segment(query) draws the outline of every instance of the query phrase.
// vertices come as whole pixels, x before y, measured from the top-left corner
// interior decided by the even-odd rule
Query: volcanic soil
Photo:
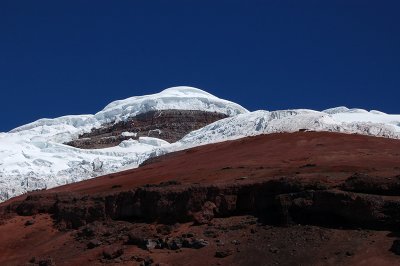
[[[398,230],[400,221],[400,141],[389,139],[346,134],[315,132],[298,132],[264,135],[198,147],[151,159],[138,168],[48,190],[32,192],[0,204],[0,265],[217,265],[400,265],[400,235]]]

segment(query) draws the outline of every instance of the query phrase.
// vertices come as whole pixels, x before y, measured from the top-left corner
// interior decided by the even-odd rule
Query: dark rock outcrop
[[[161,111],[153,111],[141,114],[124,121],[102,125],[100,128],[93,129],[90,133],[84,133],[77,139],[65,144],[72,146],[85,149],[102,148],[116,146],[124,140],[131,139],[137,139],[144,136],[149,137],[154,137],[165,140],[172,143],[177,141],[190,132],[203,127],[216,121],[227,117],[225,114],[192,110],[165,110]],[[133,136],[125,136],[121,134],[124,132],[131,132],[136,134]]]
[[[224,258],[229,256],[232,255],[233,251],[229,249],[226,249],[222,250],[217,250],[215,254],[215,257],[220,258]]]
[[[396,239],[397,240],[394,240],[390,250],[391,251],[395,254],[398,255],[400,255],[400,240]]]
[[[103,251],[103,257],[108,260],[117,258],[121,256],[124,252],[123,248],[114,246],[108,246],[110,247],[106,247]]]

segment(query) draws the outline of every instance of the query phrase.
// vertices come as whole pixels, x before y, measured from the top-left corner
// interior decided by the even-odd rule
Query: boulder
[[[121,256],[124,252],[122,248],[121,247],[111,246],[107,246],[103,251],[103,257],[108,260],[117,258]]]

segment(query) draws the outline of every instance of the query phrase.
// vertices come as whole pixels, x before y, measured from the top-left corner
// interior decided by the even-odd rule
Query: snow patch
[[[131,132],[123,132],[122,131],[121,136],[126,137],[137,137],[137,133]]]
[[[164,145],[169,145],[170,143],[164,140],[156,138],[148,137],[139,137],[139,143],[145,144],[157,147],[166,146]]]

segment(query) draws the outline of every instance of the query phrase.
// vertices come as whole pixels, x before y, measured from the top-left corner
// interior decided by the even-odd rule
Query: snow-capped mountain
[[[354,133],[381,137],[400,138],[400,115],[390,115],[377,111],[368,111],[360,109],[349,109],[345,107],[332,108],[321,112],[303,109],[274,111],[261,111],[250,112],[238,104],[218,98],[204,91],[190,87],[174,87],[152,95],[140,96],[112,102],[101,111],[93,115],[66,116],[53,119],[43,119],[14,129],[7,133],[0,133],[0,202],[30,190],[48,188],[82,180],[105,174],[136,167],[148,158],[190,147],[262,134],[308,130]],[[62,144],[77,139],[82,133],[86,133],[107,123],[117,123],[138,115],[156,110],[195,110],[220,113],[230,116],[188,134],[179,141],[171,144],[160,139],[147,137],[122,141],[118,146],[99,149],[81,149]],[[122,132],[130,135],[134,136],[136,132]]]
[[[94,128],[101,127],[103,123],[118,122],[139,114],[155,110],[197,110],[222,113],[231,116],[248,112],[246,109],[235,103],[221,99],[199,89],[188,87],[173,87],[156,94],[129,98],[113,102],[108,105],[101,111],[93,115],[83,115],[65,116],[53,119],[41,119],[32,123],[16,128],[7,133],[0,133],[0,202],[30,190],[48,188],[82,180],[103,174],[115,172],[125,167],[136,167],[147,158],[158,155],[161,151],[157,148],[170,144],[157,138],[141,137],[136,140],[126,140],[115,147],[101,149],[85,150],[76,148],[63,144]]]

